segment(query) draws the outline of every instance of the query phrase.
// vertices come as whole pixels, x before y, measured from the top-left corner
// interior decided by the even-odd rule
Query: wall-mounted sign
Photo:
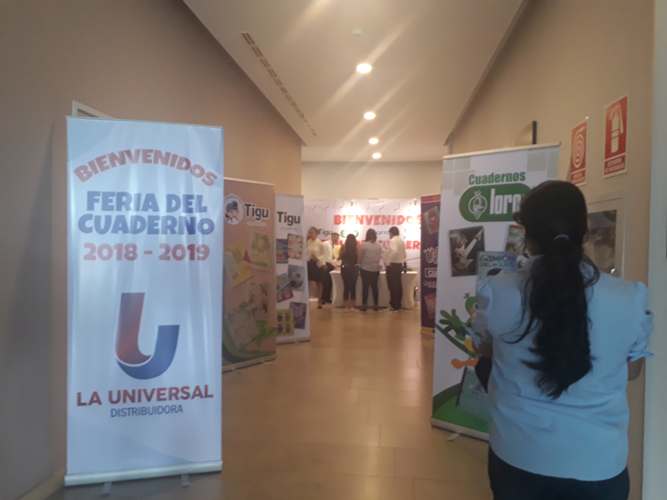
[[[582,185],[586,183],[587,171],[587,148],[588,144],[587,137],[587,129],[588,121],[584,120],[573,128],[571,134],[571,150],[569,167],[568,180],[576,185]]]
[[[604,157],[604,176],[607,177],[622,174],[627,172],[627,147],[628,125],[627,121],[628,105],[628,98],[625,96],[607,105],[605,109],[605,134]]]

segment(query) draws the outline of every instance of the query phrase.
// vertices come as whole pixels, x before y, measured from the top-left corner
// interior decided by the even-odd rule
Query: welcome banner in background
[[[68,118],[68,300],[67,485],[221,470],[221,346],[222,272],[223,131],[219,128],[172,124],[76,118]]]
[[[276,203],[275,232],[276,238],[276,258],[277,344],[309,340],[310,335],[308,301],[309,296],[306,261],[307,257],[305,228],[303,223],[304,207],[304,201],[302,196],[276,194]]]
[[[223,365],[225,369],[246,366],[274,358],[276,353],[276,288],[274,243],[275,239],[275,195],[273,185],[264,183],[235,179],[225,179],[224,217],[225,223],[224,268]]]
[[[372,228],[376,230],[379,243],[386,247],[389,240],[388,229],[394,225],[399,228],[401,238],[405,240],[408,266],[414,269],[419,269],[421,235],[420,230],[420,203],[418,199],[365,199],[343,200],[306,200],[305,221],[307,228],[313,226],[322,230],[321,236],[325,238],[332,232],[340,233],[343,242],[348,234],[354,234],[358,240],[363,240],[368,229]]]
[[[477,260],[487,252],[506,252],[513,254],[522,253],[522,232],[512,222],[512,214],[518,210],[524,195],[533,187],[551,178],[556,178],[559,146],[553,145],[474,153],[447,157],[444,162],[441,202],[439,238],[433,391],[433,425],[485,439],[489,428],[488,398],[474,371],[477,355],[470,336],[469,328],[474,317],[476,304],[475,291],[479,272]]]
[[[438,247],[440,216],[440,195],[421,196],[421,268],[420,272],[421,278],[420,294],[421,298],[421,322],[422,332],[426,333],[433,332],[435,321]]]

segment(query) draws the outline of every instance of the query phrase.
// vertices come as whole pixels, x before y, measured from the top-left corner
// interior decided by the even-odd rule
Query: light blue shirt
[[[536,383],[537,372],[525,365],[524,361],[537,359],[530,349],[533,344],[535,331],[530,332],[520,343],[508,343],[523,333],[529,318],[523,316],[523,289],[529,271],[524,270],[514,273],[502,273],[481,282],[477,288],[478,309],[473,326],[474,331],[492,336],[493,350],[493,364],[489,387],[492,421],[489,444],[498,457],[513,466],[535,474],[588,481],[606,480],[620,474],[627,465],[629,411],[626,394],[628,361],[648,356],[647,345],[652,328],[652,317],[648,309],[647,289],[643,284],[626,282],[603,273],[589,292],[588,308],[590,323],[589,333],[593,368],[587,375],[568,388],[558,399],[552,400],[540,390]]]

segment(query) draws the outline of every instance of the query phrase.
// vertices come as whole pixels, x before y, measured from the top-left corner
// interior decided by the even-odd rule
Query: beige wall
[[[410,198],[439,192],[441,180],[442,161],[427,162],[396,163],[386,162],[351,162],[347,163],[331,162],[307,162],[303,163],[302,182],[302,190],[305,198]]]
[[[561,142],[560,175],[565,178],[570,151],[569,134],[575,124],[589,116],[589,182],[583,189],[590,201],[612,193],[623,193],[626,201],[625,274],[628,279],[647,281],[647,258],[650,154],[651,150],[651,95],[653,28],[653,0],[534,0],[529,6],[460,125],[451,138],[451,145],[455,153],[513,145],[522,128],[532,120],[538,120],[538,142]],[[603,130],[603,106],[623,95],[629,96],[629,174],[606,180],[602,178]],[[643,381],[633,382],[629,392],[632,411],[630,464],[633,483],[632,498],[639,498],[641,482],[641,451],[642,445]]]
[[[0,164],[2,168],[0,266],[0,411],[0,497],[12,499],[63,471],[65,454],[66,301],[65,149],[64,116],[70,113],[73,98],[115,117],[222,125],[225,130],[225,169],[228,176],[273,182],[280,192],[301,193],[300,140],[182,2],[169,0],[73,0],[53,2],[34,0],[3,1],[0,19],[0,59],[3,68],[0,83]]]

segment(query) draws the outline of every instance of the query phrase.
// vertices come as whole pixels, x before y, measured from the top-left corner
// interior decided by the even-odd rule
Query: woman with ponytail
[[[487,338],[489,346],[479,346],[481,351],[491,353],[492,364],[489,388],[493,426],[490,434],[489,477],[495,500],[626,500],[630,491],[627,468],[629,411],[626,396],[627,379],[638,376],[644,357],[648,356],[647,346],[652,327],[646,288],[643,284],[626,282],[600,272],[584,255],[583,246],[588,229],[586,201],[580,190],[569,182],[549,181],[535,188],[525,198],[516,219],[525,228],[527,247],[532,259],[518,273],[502,273],[480,283],[477,293],[478,309],[473,327],[482,345]]]

